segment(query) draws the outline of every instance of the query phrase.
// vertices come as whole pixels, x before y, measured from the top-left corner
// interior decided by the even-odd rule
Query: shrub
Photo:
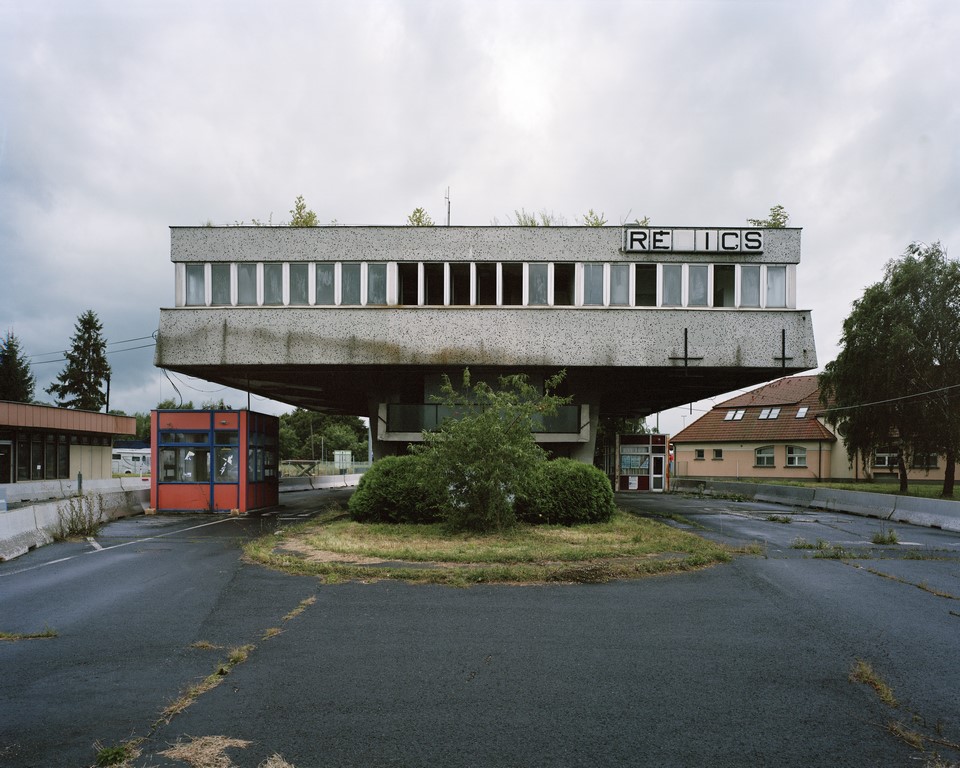
[[[561,458],[541,464],[522,495],[517,497],[516,510],[518,519],[531,524],[551,524],[571,525],[609,521],[615,509],[613,491],[609,480],[600,468],[569,459]]]
[[[361,478],[355,492],[349,499],[348,508],[351,518],[359,522],[412,523],[430,523],[440,521],[446,498],[443,488],[426,468],[419,456],[387,456],[377,460]]]
[[[58,522],[53,532],[54,539],[63,540],[73,537],[87,537],[96,536],[106,517],[104,509],[104,498],[99,494],[88,493],[81,496],[70,497],[58,505]]]

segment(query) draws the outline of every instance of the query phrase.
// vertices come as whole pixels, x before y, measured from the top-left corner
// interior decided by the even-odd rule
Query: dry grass
[[[312,605],[316,602],[316,596],[312,596],[301,601],[296,608],[295,608],[283,617],[283,621],[288,621],[298,616],[304,612],[306,608]]]
[[[200,696],[218,686],[236,665],[246,661],[250,652],[256,647],[252,645],[245,645],[233,649],[229,652],[227,660],[219,664],[214,672],[198,683],[189,687],[174,701],[161,711],[161,717],[163,721],[168,722],[175,716],[185,710]]]
[[[47,628],[42,631],[37,633],[10,633],[0,631],[0,641],[15,642],[25,640],[54,638],[58,636],[57,632],[51,629]]]
[[[282,536],[268,535],[248,544],[245,551],[250,560],[293,573],[316,575],[329,582],[357,579],[391,579],[462,586],[479,583],[529,583],[603,581],[690,570],[729,560],[733,550],[657,521],[617,512],[609,523],[565,527],[520,525],[498,534],[478,535],[452,533],[441,525],[399,525],[361,524],[349,521],[315,521],[284,532]]]
[[[198,738],[187,737],[191,739],[185,742],[179,741],[172,747],[158,754],[187,763],[194,768],[233,768],[234,764],[225,751],[231,748],[247,748],[252,742],[239,739],[233,739],[222,736],[207,736]]]
[[[873,688],[883,703],[891,707],[897,707],[898,703],[889,685],[875,672],[870,664],[862,660],[857,660],[849,676],[850,681],[865,684]]]

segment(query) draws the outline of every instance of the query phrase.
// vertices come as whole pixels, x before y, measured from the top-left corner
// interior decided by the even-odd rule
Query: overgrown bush
[[[348,507],[351,518],[360,522],[408,523],[430,523],[440,521],[446,499],[446,494],[435,473],[429,472],[419,457],[410,455],[384,457],[374,462],[366,473],[361,477],[356,490],[349,500]]]
[[[58,524],[53,533],[55,539],[62,540],[72,537],[82,537],[95,536],[105,520],[103,497],[99,494],[88,493],[82,496],[71,497],[58,505]]]
[[[609,521],[615,509],[613,491],[609,480],[603,471],[596,467],[569,459],[561,458],[538,465],[528,487],[516,500],[516,513],[519,520],[531,524],[550,524],[571,525]]]
[[[444,420],[437,430],[423,432],[424,443],[414,449],[441,481],[449,496],[444,519],[452,529],[482,532],[506,529],[515,524],[514,499],[520,495],[539,464],[545,462],[546,456],[535,440],[532,431],[542,417],[554,414],[558,406],[567,404],[571,398],[553,394],[563,378],[562,372],[546,380],[542,388],[530,384],[525,375],[502,376],[496,389],[484,382],[472,382],[469,371],[465,369],[461,389],[454,388],[447,377],[443,377],[441,403],[455,416]]]

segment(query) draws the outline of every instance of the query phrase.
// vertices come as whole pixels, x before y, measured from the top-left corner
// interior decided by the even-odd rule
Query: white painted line
[[[93,546],[95,550],[101,550],[104,548],[92,537],[86,537],[86,540]]]
[[[156,535],[133,540],[107,547],[100,547],[97,549],[85,551],[72,556],[66,557],[17,570],[4,573],[0,573],[0,577],[9,576],[68,561],[80,556],[103,552],[164,537],[230,521],[237,519],[232,517],[227,517],[222,519]]]

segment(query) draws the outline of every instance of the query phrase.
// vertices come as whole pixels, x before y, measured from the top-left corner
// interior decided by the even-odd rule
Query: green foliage
[[[407,222],[407,226],[420,227],[430,227],[434,226],[434,222],[428,213],[421,207],[416,207],[408,217]]]
[[[52,534],[55,540],[63,540],[73,537],[88,537],[96,535],[105,520],[104,503],[103,497],[99,494],[88,493],[81,496],[70,497],[58,505],[58,523]]]
[[[607,224],[607,220],[602,212],[597,215],[591,207],[587,213],[582,216],[582,221],[585,226],[594,227],[601,227]]]
[[[21,349],[19,340],[11,331],[7,331],[6,335],[0,342],[0,400],[16,402],[29,403],[33,400],[36,381],[31,371],[29,363]]]
[[[851,460],[859,453],[865,462],[877,447],[896,444],[900,452],[900,491],[907,492],[907,463],[914,452],[945,454],[946,471],[942,494],[948,497],[953,493],[955,459],[960,442],[960,399],[950,389],[960,378],[960,263],[949,259],[939,243],[928,246],[912,244],[901,257],[887,263],[883,280],[867,288],[844,323],[839,356],[827,365],[820,376],[821,398],[830,408],[827,417],[844,437]]]
[[[352,519],[359,522],[394,523],[432,523],[440,521],[446,501],[446,493],[436,474],[429,471],[421,457],[412,455],[385,457],[377,460],[361,478],[356,490],[349,500],[348,507]]]
[[[533,481],[517,499],[516,510],[518,519],[529,524],[547,524],[574,525],[609,521],[615,510],[613,490],[609,480],[602,470],[594,466],[564,458],[559,458],[539,465],[536,469]]]
[[[194,405],[192,401],[181,402],[179,404],[171,398],[170,398],[159,401],[156,407],[157,410],[195,410]]]
[[[106,404],[106,395],[101,389],[103,382],[109,379],[111,370],[106,358],[106,341],[102,335],[102,325],[93,310],[88,310],[79,316],[75,326],[75,333],[71,340],[71,349],[65,352],[66,366],[58,376],[56,381],[44,390],[49,394],[56,394],[58,406],[93,411],[98,411]]]
[[[535,442],[532,431],[538,418],[555,413],[557,408],[571,400],[554,394],[564,375],[563,371],[545,382],[543,392],[531,385],[525,375],[501,376],[497,390],[482,382],[472,384],[469,370],[464,370],[462,388],[456,390],[445,375],[443,382],[442,402],[454,415],[444,421],[436,431],[424,433],[424,443],[414,448],[448,490],[447,521],[454,529],[477,531],[503,530],[516,522],[512,500],[524,491],[538,464],[546,460],[545,453]]]
[[[542,209],[539,213],[533,212],[529,213],[524,209],[514,210],[514,224],[521,227],[554,226],[562,226],[566,223],[564,217]]]
[[[294,208],[290,211],[291,219],[288,225],[291,227],[315,227],[319,224],[317,216],[315,212],[307,209],[302,195],[298,195],[295,201]]]
[[[778,204],[770,208],[769,216],[765,219],[756,219],[748,218],[747,220],[753,227],[772,228],[784,228],[786,227],[790,217],[782,205]]]
[[[330,415],[298,408],[294,412],[280,415],[280,460],[299,459],[328,460],[333,458],[333,452],[337,450],[348,450],[353,452],[354,458],[366,457],[368,449],[367,428],[361,419],[351,416]]]

